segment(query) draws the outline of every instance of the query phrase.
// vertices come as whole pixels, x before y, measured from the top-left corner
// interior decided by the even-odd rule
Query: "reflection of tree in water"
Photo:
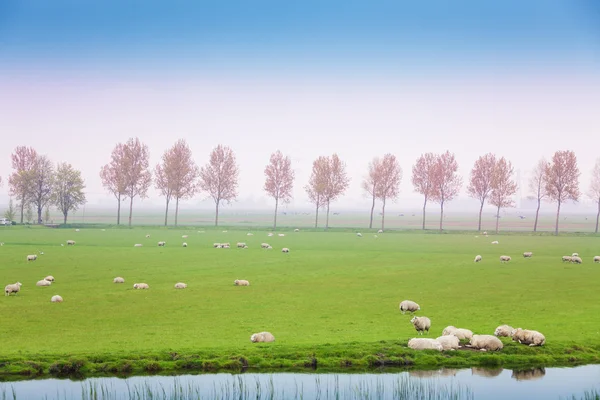
[[[445,377],[455,376],[459,370],[457,369],[442,368],[437,370],[412,370],[408,371],[409,376],[417,378]]]
[[[476,375],[484,377],[488,377],[490,378],[499,376],[502,372],[504,368],[497,368],[493,369],[485,368],[481,368],[473,367],[472,369],[471,367],[472,375]]]
[[[530,380],[539,379],[545,376],[545,368],[531,368],[533,369],[521,370],[513,370],[511,377],[519,381],[522,380]]]

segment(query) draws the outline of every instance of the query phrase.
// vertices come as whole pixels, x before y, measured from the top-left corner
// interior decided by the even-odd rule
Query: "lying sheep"
[[[514,328],[508,325],[502,325],[497,327],[494,333],[495,336],[500,337],[510,337],[512,332]]]
[[[36,286],[40,287],[51,286],[52,282],[48,281],[44,279],[37,282],[36,281]]]
[[[221,245],[221,248],[229,249],[230,248],[230,244],[229,243],[225,243]]]
[[[428,335],[431,326],[431,322],[429,318],[424,316],[420,317],[415,316],[410,321],[413,325],[419,334],[420,332],[421,336],[425,330]]]
[[[496,337],[492,335],[473,335],[468,346],[467,347],[474,348],[483,351],[497,351],[503,349],[503,343]]]
[[[182,289],[187,288],[187,284],[180,282],[179,282],[174,285],[175,290],[176,289]]]
[[[600,263],[600,256],[596,256],[593,258],[593,262],[598,263]]]
[[[136,289],[149,289],[149,285],[146,283],[134,283],[133,288]]]
[[[56,303],[61,303],[63,302],[63,298],[59,295],[55,295],[51,297],[51,302]]]
[[[182,247],[187,247],[188,246],[186,242],[183,242],[182,245]]]
[[[579,257],[579,254],[577,253],[572,253],[572,257]]]
[[[234,282],[234,285],[237,286],[250,286],[249,281],[245,280],[237,280],[237,278]]]
[[[285,253],[289,253],[290,249],[289,251],[289,248],[282,248],[282,252]]]
[[[213,247],[216,248],[220,248],[221,244],[219,243],[213,243]]]
[[[571,256],[562,256],[562,261],[565,262],[571,262],[572,258]]]
[[[253,233],[249,232],[248,231],[247,236],[253,236]]]
[[[504,263],[507,262],[511,261],[511,257],[509,256],[504,255],[500,256],[500,261]]]
[[[20,287],[23,285],[19,282],[15,282],[17,283],[7,285],[5,288],[5,296],[9,296],[12,293],[16,294],[15,295],[20,291]]]
[[[282,233],[281,233],[277,235],[280,237],[284,237],[286,235]]]
[[[443,345],[438,341],[434,339],[420,338],[413,338],[408,341],[408,347],[414,350],[432,350],[443,351]]]
[[[247,245],[243,242],[238,242],[237,244],[237,248],[245,248],[243,247]]]
[[[75,241],[73,240],[68,240],[66,241],[67,245],[75,245]]]
[[[274,336],[269,332],[262,332],[258,333],[252,334],[250,339],[252,343],[263,342],[274,342],[275,340]]]
[[[125,282],[124,278],[120,277],[116,277],[113,279],[113,283],[125,283]]]
[[[523,255],[524,258],[531,258],[533,254],[532,252],[524,252]]]
[[[441,336],[435,339],[442,344],[443,350],[455,350],[459,348],[460,348],[460,342],[458,337],[453,335],[444,335],[446,336]]]
[[[409,300],[404,300],[399,304],[399,308],[403,315],[406,311],[413,313],[420,310],[420,306],[416,302]]]
[[[482,256],[481,255],[477,255],[474,260],[474,262],[480,262],[482,260]]]
[[[182,238],[188,238],[188,235],[182,235]]]
[[[575,256],[571,257],[571,262],[574,263],[578,264],[582,264],[582,259],[578,256]]]
[[[541,346],[545,344],[545,336],[538,331],[530,330],[525,330],[521,328],[516,328],[511,333],[512,340],[518,342],[522,344],[528,345],[531,347],[537,346]]]
[[[159,241],[158,244],[159,247],[164,247],[166,243],[165,241]]]
[[[152,236],[149,234],[148,234],[144,237],[149,238]]]
[[[491,244],[499,244],[499,242],[497,241],[492,241]]]
[[[46,276],[44,279],[48,281],[53,282],[55,281],[55,278],[53,276],[49,275],[50,276]]]
[[[134,247],[141,247],[144,245],[140,244],[134,244]]]
[[[469,340],[472,338],[473,334],[472,330],[461,328],[457,328],[454,326],[448,326],[443,330],[442,335],[443,336],[455,336],[460,340]]]
[[[28,255],[27,257],[27,261],[35,261],[37,259],[37,255]]]
[[[274,234],[269,232],[268,235],[268,237],[272,237],[273,235]]]

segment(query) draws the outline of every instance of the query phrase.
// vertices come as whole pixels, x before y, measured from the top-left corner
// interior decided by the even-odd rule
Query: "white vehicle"
[[[12,225],[12,223],[9,219],[5,218],[0,218],[0,225]]]

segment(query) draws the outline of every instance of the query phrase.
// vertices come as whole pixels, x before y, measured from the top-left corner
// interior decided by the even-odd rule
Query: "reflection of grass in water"
[[[0,389],[1,399],[4,400],[8,400],[10,399],[17,400],[15,388],[11,384],[10,388],[10,392],[8,389],[4,384],[0,383]]]
[[[569,399],[574,400],[600,400],[600,391],[594,389],[592,390],[585,391],[582,397],[577,397],[574,395]]]

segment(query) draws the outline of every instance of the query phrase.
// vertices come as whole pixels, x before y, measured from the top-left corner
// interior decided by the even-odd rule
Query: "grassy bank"
[[[536,236],[515,234],[485,237],[476,234],[386,233],[377,236],[364,230],[362,239],[350,231],[325,232],[283,231],[285,237],[268,237],[265,230],[254,230],[254,236],[246,236],[247,230],[219,229],[103,228],[59,229],[17,226],[0,232],[0,284],[23,282],[20,294],[0,299],[0,325],[0,370],[4,373],[60,373],[73,370],[85,373],[118,373],[255,368],[269,369],[320,368],[364,368],[384,365],[424,367],[449,366],[477,366],[562,365],[599,362],[600,342],[600,293],[597,289],[600,267],[591,260],[600,253],[597,236]],[[546,336],[548,346],[533,349],[509,342],[498,355],[460,351],[449,354],[414,353],[404,346],[415,333],[408,316],[397,311],[400,300],[413,299],[421,305],[420,313],[432,319],[431,337],[438,337],[445,326],[454,325],[490,335],[500,323],[542,331]],[[250,344],[250,334],[265,330],[274,333],[277,342],[267,345]],[[247,242],[249,249],[213,249],[213,242]],[[585,263],[581,265],[563,264],[560,256],[578,251]],[[51,273],[57,280],[51,287],[35,287],[35,282]],[[150,290],[132,290],[133,282],[148,282]],[[233,287],[234,279],[249,279],[250,287]],[[497,258],[504,254],[513,256],[510,264],[501,264]],[[112,283],[114,276],[123,276],[127,282],[121,286]],[[172,289],[178,280],[189,284],[186,290]],[[49,303],[55,293],[66,299],[60,304]],[[42,252],[37,261],[26,262],[26,255]],[[260,249],[261,242],[271,243],[273,250]],[[523,259],[523,251],[533,251],[533,259]],[[472,262],[476,253],[484,256],[481,263]],[[168,242],[165,248],[155,246],[158,240]],[[282,246],[292,249],[288,255],[280,252]],[[76,246],[65,246],[68,239],[76,240]]]

